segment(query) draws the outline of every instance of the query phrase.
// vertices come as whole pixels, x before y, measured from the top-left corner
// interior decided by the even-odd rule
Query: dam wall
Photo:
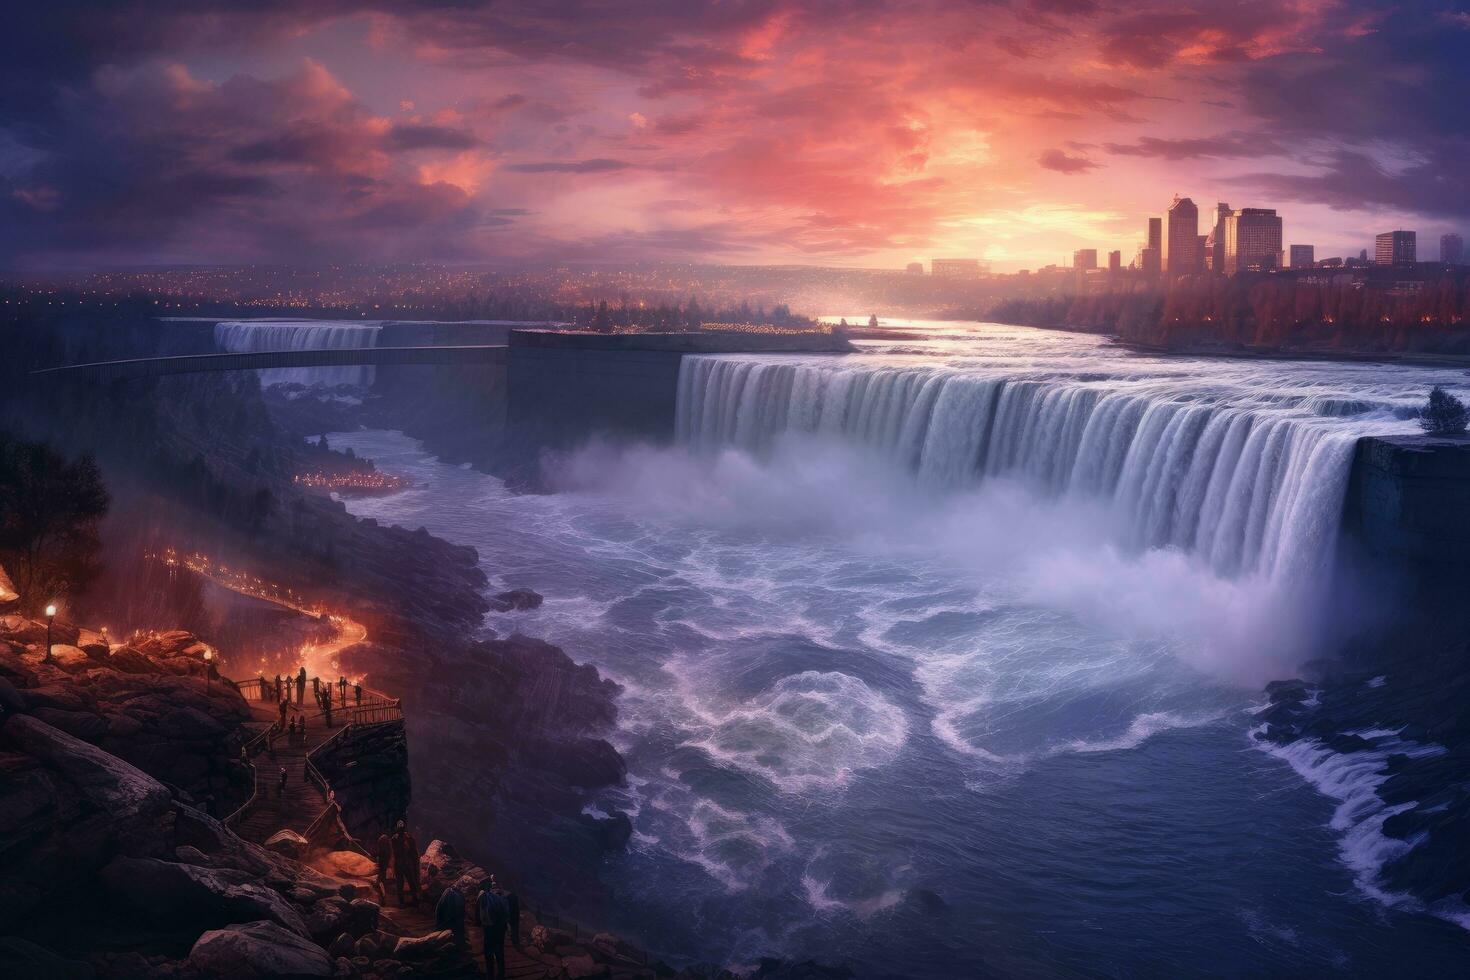
[[[1371,561],[1382,562],[1418,577],[1465,570],[1470,564],[1470,437],[1451,438],[1419,435],[1361,437],[1357,443],[1343,514],[1344,530],[1357,549]]]
[[[510,332],[507,383],[510,425],[535,433],[535,443],[553,448],[575,444],[590,435],[671,441],[675,434],[681,361],[685,354],[747,353],[840,353],[853,349],[844,336],[830,333],[771,333],[728,331],[677,333],[608,334],[541,330],[517,330]]]

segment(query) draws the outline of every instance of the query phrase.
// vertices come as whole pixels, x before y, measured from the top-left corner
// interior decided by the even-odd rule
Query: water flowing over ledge
[[[1268,391],[1173,373],[1124,375],[1021,373],[1013,375],[926,366],[888,367],[843,361],[799,362],[753,357],[685,357],[679,382],[677,438],[694,449],[733,447],[763,453],[784,433],[808,433],[869,447],[934,489],[959,489],[993,476],[1019,478],[1052,495],[1078,494],[1112,501],[1126,545],[1140,549],[1174,547],[1196,556],[1224,576],[1262,575],[1284,583],[1325,575],[1332,562],[1356,438],[1375,426],[1350,414],[1365,407],[1308,387],[1296,392]]]
[[[231,353],[294,350],[339,349],[356,349],[376,347],[382,324],[376,321],[365,322],[306,320],[249,320],[220,322],[214,327],[215,341],[222,350]],[[274,369],[261,371],[261,384],[297,383],[328,386],[345,384],[368,388],[375,379],[375,368],[366,366]]]

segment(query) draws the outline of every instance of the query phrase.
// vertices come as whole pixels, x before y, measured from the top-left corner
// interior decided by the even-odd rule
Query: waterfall
[[[354,349],[375,347],[382,323],[375,322],[297,320],[222,321],[214,326],[215,343],[224,351],[232,353],[295,350],[334,349]],[[372,366],[267,369],[259,372],[262,385],[293,383],[324,386],[349,385],[368,388],[374,382],[375,370]]]
[[[1195,555],[1224,576],[1260,575],[1300,582],[1325,575],[1331,563],[1358,429],[1344,422],[1345,410],[1307,392],[1296,397],[1180,376],[1001,375],[943,368],[778,360],[755,357],[687,356],[680,370],[676,429],[677,439],[695,449],[736,447],[762,453],[786,431],[821,434],[868,448],[915,474],[920,484],[937,489],[961,488],[991,476],[1021,479],[1052,495],[1077,494],[1110,501],[1130,546],[1141,549],[1173,547]]]

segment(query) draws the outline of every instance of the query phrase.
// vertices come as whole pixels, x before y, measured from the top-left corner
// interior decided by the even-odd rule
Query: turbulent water
[[[633,816],[634,844],[599,870],[615,900],[571,908],[666,953],[737,964],[770,954],[849,962],[862,977],[1438,975],[1470,967],[1470,933],[1379,887],[1379,863],[1408,845],[1382,837],[1383,808],[1372,794],[1395,740],[1351,764],[1310,744],[1266,754],[1249,739],[1259,687],[1313,654],[1323,614],[1342,620],[1317,587],[1331,564],[1353,439],[1366,432],[1413,431],[1407,416],[1431,383],[1464,384],[1459,371],[1374,365],[1161,359],[1131,356],[1090,337],[970,324],[931,327],[938,336],[843,357],[686,357],[674,447],[589,447],[554,463],[555,494],[515,495],[490,476],[440,463],[400,433],[333,434],[330,440],[414,477],[414,488],[393,497],[348,502],[353,511],[478,546],[494,588],[529,585],[548,596],[541,610],[492,617],[489,626],[547,637],[623,684],[617,744],[629,762],[630,784],[597,804]]]
[[[220,322],[215,327],[215,341],[222,350],[232,353],[296,350],[363,348],[375,347],[382,323],[373,321],[275,320],[258,319]],[[266,369],[259,372],[263,384],[291,383],[326,386],[347,385],[366,387],[373,383],[375,369],[371,366],[335,366],[331,367]]]

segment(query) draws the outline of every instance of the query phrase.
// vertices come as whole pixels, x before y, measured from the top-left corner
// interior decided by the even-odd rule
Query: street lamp
[[[52,652],[52,627],[57,611],[57,607],[55,603],[51,603],[46,606],[44,611],[47,618],[47,633],[45,663],[50,663],[53,661]]]
[[[206,647],[203,654],[204,664],[204,671],[206,682],[206,690],[208,693],[210,686],[210,669],[213,656],[213,652],[211,648]]]

